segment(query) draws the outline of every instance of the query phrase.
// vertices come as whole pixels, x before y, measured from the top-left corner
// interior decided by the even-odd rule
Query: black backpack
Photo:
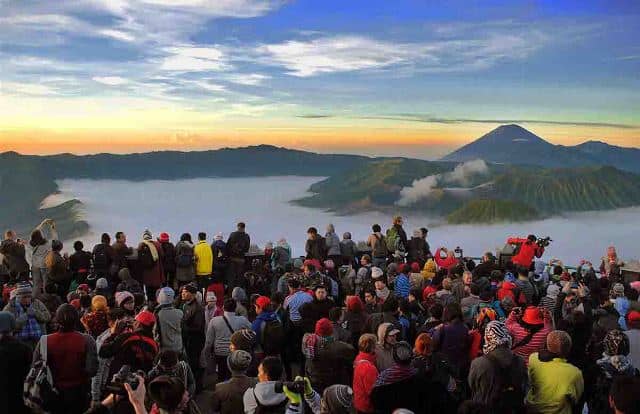
[[[496,377],[500,387],[499,398],[493,404],[491,411],[498,414],[514,414],[524,412],[524,400],[525,396],[523,390],[519,385],[514,383],[514,379],[511,371],[517,360],[518,356],[513,354],[510,364],[506,367],[501,367],[498,362],[491,354],[486,354],[487,357],[497,371]]]
[[[138,262],[142,268],[146,270],[154,267],[155,261],[151,252],[150,248],[146,244],[142,244],[138,251]]]
[[[193,249],[188,249],[188,250],[183,247],[180,255],[178,255],[176,262],[176,266],[180,268],[186,268],[192,266],[193,266],[194,262],[193,257],[194,259]]]
[[[268,321],[264,321],[261,326],[261,334],[260,343],[264,353],[268,356],[279,356],[283,349],[286,340],[284,328],[281,322],[276,319]]]
[[[95,247],[93,254],[93,264],[95,269],[99,269],[101,270],[109,268],[109,258],[107,252],[107,246],[103,244],[100,244]]]

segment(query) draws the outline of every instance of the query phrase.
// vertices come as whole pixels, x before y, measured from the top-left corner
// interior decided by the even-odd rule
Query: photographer
[[[344,414],[353,412],[353,392],[350,386],[344,385],[333,385],[327,388],[323,393],[322,398],[312,387],[308,378],[298,376],[293,383],[282,386],[282,392],[287,396],[289,403],[287,406],[286,414],[296,414],[304,412],[302,401],[303,394],[306,403],[310,408],[312,414]]]
[[[276,389],[277,381],[282,377],[283,371],[283,367],[279,358],[273,357],[266,357],[258,367],[258,383],[255,387],[249,388],[245,391],[243,398],[244,412],[247,414],[253,414],[262,411],[268,411],[272,413],[284,413],[287,402],[287,397],[282,393],[278,393]]]
[[[545,242],[548,246],[549,238],[538,240],[536,236],[531,234],[525,239],[512,237],[507,240],[507,244],[512,244],[519,245],[517,254],[512,259],[513,264],[523,266],[528,269],[531,268],[534,257],[540,258],[543,255],[545,247]]]

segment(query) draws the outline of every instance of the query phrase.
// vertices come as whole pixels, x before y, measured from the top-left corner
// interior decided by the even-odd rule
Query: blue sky
[[[170,131],[174,141],[161,143],[163,147],[206,148],[235,143],[219,137],[234,135],[240,144],[265,141],[315,149],[333,148],[341,137],[360,130],[353,151],[379,130],[382,147],[395,137],[405,146],[417,145],[421,131],[425,140],[453,147],[506,120],[523,123],[558,143],[597,138],[624,145],[638,146],[640,117],[640,1],[416,1],[108,0],[58,1],[0,0],[0,108],[7,116],[0,123],[0,143],[17,145],[28,130],[55,131],[46,144],[79,145],[79,131],[102,129]],[[121,143],[140,135],[121,133]],[[198,137],[185,143],[183,136]]]

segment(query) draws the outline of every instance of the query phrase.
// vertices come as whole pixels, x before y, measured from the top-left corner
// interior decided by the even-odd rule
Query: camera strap
[[[223,315],[223,319],[225,323],[230,331],[232,336],[235,331],[232,327],[229,321],[226,316]]]

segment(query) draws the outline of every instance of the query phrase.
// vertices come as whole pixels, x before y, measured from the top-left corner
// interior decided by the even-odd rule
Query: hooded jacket
[[[522,266],[528,269],[530,268],[533,261],[534,257],[540,258],[544,252],[544,247],[539,246],[534,242],[532,242],[525,238],[509,238],[507,241],[508,244],[520,244],[520,249],[518,253],[514,257],[513,255],[512,261],[514,264]]]
[[[488,407],[490,411],[501,397],[504,389],[502,388],[503,380],[501,377],[505,371],[511,376],[511,384],[521,386],[520,390],[523,396],[527,380],[527,370],[524,362],[522,358],[514,354],[507,347],[501,346],[490,352],[489,356],[485,355],[477,358],[472,361],[468,377],[468,381],[472,394],[472,400]]]
[[[29,266],[26,260],[25,253],[25,246],[10,239],[5,239],[0,245],[0,252],[4,257],[3,262],[12,274],[24,273],[29,271]]]
[[[212,274],[213,266],[213,253],[211,247],[206,240],[201,240],[195,245],[194,250],[194,254],[196,262],[196,266],[195,271],[197,276],[209,276]]]
[[[282,406],[284,411],[284,407],[286,406],[287,398],[284,393],[275,393],[275,385],[276,381],[259,382],[252,388],[248,388],[245,392],[243,398],[244,412],[247,414],[254,414],[258,407],[258,403],[263,406]]]
[[[157,306],[154,312],[156,316],[156,324],[154,328],[154,336],[160,347],[160,350],[172,350],[180,353],[183,351],[182,332],[183,311],[176,308],[171,304]]]
[[[327,232],[325,236],[325,240],[327,249],[327,256],[337,256],[341,255],[340,245],[340,241],[338,237],[335,232]]]
[[[378,341],[375,350],[375,365],[379,373],[392,366],[394,362],[392,352],[392,348],[386,341],[388,334],[391,330],[396,329],[391,323],[383,323],[378,326],[377,333]]]
[[[371,393],[375,384],[379,372],[375,365],[376,361],[376,357],[375,353],[372,354],[361,352],[356,357],[354,362],[353,383],[353,404],[358,412],[369,413],[374,413],[375,409],[371,400]]]

